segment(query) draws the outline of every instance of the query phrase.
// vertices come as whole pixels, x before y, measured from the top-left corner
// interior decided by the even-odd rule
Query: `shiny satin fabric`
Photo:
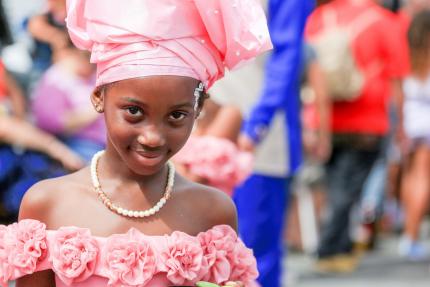
[[[272,47],[263,8],[256,0],[129,0],[125,1],[111,0],[67,0],[67,26],[72,40],[77,47],[91,51],[91,62],[96,63],[98,68],[97,86],[124,79],[154,75],[176,75],[193,77],[202,81],[207,88],[224,75],[225,68],[232,69]]]

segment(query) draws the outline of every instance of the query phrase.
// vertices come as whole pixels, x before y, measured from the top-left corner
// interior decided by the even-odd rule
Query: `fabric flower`
[[[203,255],[203,251],[199,241],[196,237],[193,237],[182,232],[177,231],[168,236],[165,237],[166,242],[166,246],[160,253],[160,259],[159,270],[167,273],[167,278],[175,285],[193,284],[200,280],[207,271],[207,263],[206,259]]]
[[[240,281],[245,283],[245,286],[247,286],[258,277],[257,265],[256,260],[251,249],[247,248],[242,241],[238,240],[234,248],[230,254],[228,254],[228,258],[232,267],[231,275],[230,276],[230,280],[235,281]]]
[[[184,165],[191,173],[207,180],[209,185],[216,187],[231,195],[233,188],[239,184],[251,173],[253,157],[250,153],[239,151],[237,147],[230,141],[226,139],[209,136],[194,136],[189,139],[184,147],[177,153],[173,159],[176,163]]]
[[[131,229],[128,233],[124,234],[114,235],[109,238],[103,250],[104,258],[104,265],[106,266],[109,279],[108,285],[121,287],[128,286],[142,286],[151,280],[156,270],[156,259],[154,250],[149,241],[135,229]]]
[[[2,226],[0,230],[0,238],[2,238],[0,245],[0,282],[4,281],[13,280],[19,277],[35,272],[38,262],[42,261],[45,258],[47,250],[46,233],[46,225],[36,220],[26,219],[6,227]]]
[[[52,268],[61,280],[68,285],[70,285],[75,282],[82,282],[94,274],[97,262],[97,257],[99,249],[96,240],[91,235],[88,229],[73,227],[61,227],[56,233],[51,246],[51,254]]]
[[[230,262],[228,256],[234,249],[237,240],[237,236],[234,230],[230,227],[226,225],[220,225],[214,227],[211,229],[198,235],[198,239],[199,239],[204,251],[204,255],[208,262],[209,269],[203,280],[217,283],[218,284],[228,281],[230,277],[232,267]]]

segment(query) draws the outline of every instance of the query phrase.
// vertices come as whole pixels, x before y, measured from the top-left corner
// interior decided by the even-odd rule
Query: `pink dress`
[[[226,225],[218,225],[193,237],[177,230],[170,235],[158,236],[148,236],[135,229],[130,229],[126,234],[115,234],[108,237],[100,237],[92,236],[89,229],[74,227],[63,227],[56,230],[46,230],[46,225],[36,220],[26,219],[8,226],[0,225],[0,285],[5,286],[10,281],[35,272],[50,269],[55,272],[57,287],[71,286],[76,287],[92,287],[111,286],[116,287],[147,286],[152,287],[175,286],[193,286],[199,280],[220,283],[232,280],[245,282],[245,286],[257,286],[255,280],[258,275],[256,268],[256,262],[251,250],[245,247],[232,228]]]

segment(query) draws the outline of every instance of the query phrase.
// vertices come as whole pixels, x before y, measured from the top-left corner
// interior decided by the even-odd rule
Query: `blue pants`
[[[288,202],[288,179],[284,178],[271,177],[254,174],[248,178],[244,184],[236,189],[234,195],[234,200],[237,206],[239,222],[239,234],[246,245],[250,248],[252,248],[257,259],[258,268],[260,275],[258,280],[263,287],[277,287],[281,286],[282,263],[282,248],[283,250],[282,238],[284,222],[284,216]]]

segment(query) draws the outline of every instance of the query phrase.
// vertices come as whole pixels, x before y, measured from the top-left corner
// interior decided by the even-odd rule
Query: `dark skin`
[[[108,86],[103,92],[92,94],[93,105],[103,107],[108,133],[107,149],[98,164],[98,176],[103,190],[113,202],[122,207],[133,210],[144,210],[154,206],[163,195],[167,176],[166,161],[184,145],[190,133],[198,111],[194,111],[194,90],[199,81],[187,77],[171,76],[156,76],[144,78],[124,80]],[[21,206],[19,219],[32,218],[46,223],[48,229],[56,229],[62,226],[76,226],[90,229],[93,235],[105,237],[118,233],[124,233],[133,227],[148,235],[159,235],[170,234],[177,229],[193,236],[216,225],[226,224],[237,230],[237,219],[235,207],[230,198],[220,191],[191,182],[177,175],[172,195],[165,206],[157,213],[147,219],[130,219],[111,212],[98,198],[92,186],[89,166],[77,172],[63,177],[43,181],[35,185],[26,193]],[[53,272],[49,270],[24,277],[18,280],[16,287],[50,287],[55,285]]]

